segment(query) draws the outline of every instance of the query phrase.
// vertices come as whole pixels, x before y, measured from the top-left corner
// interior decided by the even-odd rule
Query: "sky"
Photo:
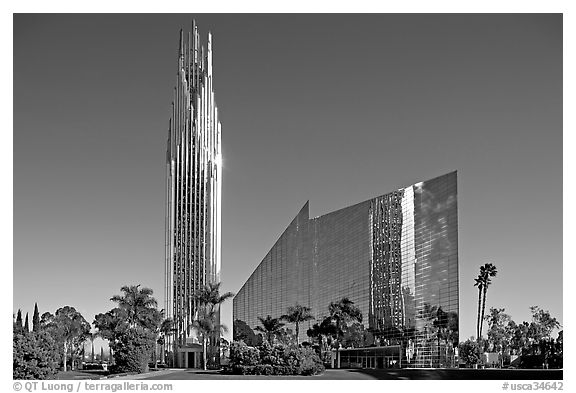
[[[89,322],[115,306],[109,299],[128,283],[151,287],[163,308],[165,150],[172,92],[175,85],[179,29],[189,30],[194,17],[205,42],[208,30],[213,34],[214,91],[222,125],[223,174],[222,225],[222,289],[236,293],[308,199],[312,218],[457,169],[458,173],[460,316],[461,341],[475,334],[477,291],[473,284],[482,263],[493,262],[499,270],[489,289],[486,308],[503,308],[518,322],[530,320],[529,306],[540,305],[562,323],[562,16],[558,14],[146,14],[41,15],[14,15],[13,64],[13,312],[20,308],[31,315],[36,301],[41,313],[69,305],[79,310]],[[223,320],[232,330],[232,304],[223,305]]]

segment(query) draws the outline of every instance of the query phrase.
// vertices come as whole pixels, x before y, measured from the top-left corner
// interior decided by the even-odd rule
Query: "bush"
[[[287,347],[283,344],[279,344],[272,346],[269,343],[265,342],[257,348],[249,347],[242,342],[233,342],[230,347],[230,363],[226,370],[232,374],[249,375],[314,375],[324,371],[324,367],[320,359],[316,353],[312,348],[299,348]]]
[[[470,339],[459,344],[459,355],[461,360],[468,366],[472,366],[476,364],[480,364],[482,361],[481,353],[481,349],[479,345],[476,341]]]
[[[117,337],[117,341],[111,344],[114,354],[115,365],[112,372],[134,372],[141,373],[146,372],[150,369],[148,363],[155,348],[155,335],[147,330],[140,328],[132,328],[127,330]]]
[[[258,365],[260,362],[260,351],[256,348],[247,346],[243,341],[238,342],[233,342],[230,346],[230,366],[247,366]]]
[[[49,379],[57,373],[57,368],[59,355],[57,350],[55,340],[46,332],[29,332],[31,333],[20,334],[16,333],[13,337],[13,379]]]
[[[323,363],[315,351],[311,348],[299,348],[298,360],[299,364],[298,373],[301,375],[315,375],[324,372],[325,370]]]

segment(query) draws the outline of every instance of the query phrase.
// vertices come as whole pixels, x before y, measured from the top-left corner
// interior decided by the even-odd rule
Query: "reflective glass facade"
[[[172,113],[169,123],[166,162],[166,222],[165,287],[165,315],[174,321],[175,333],[169,337],[167,346],[176,352],[175,362],[177,366],[198,367],[200,357],[197,353],[198,336],[192,327],[196,306],[192,300],[195,292],[206,284],[220,281],[221,249],[221,126],[214,97],[212,70],[212,41],[209,33],[206,49],[201,43],[197,27],[193,22],[191,32],[185,35],[181,32]],[[217,343],[219,338],[214,337],[212,342]]]
[[[362,311],[364,326],[380,339],[379,345],[401,348],[402,358],[396,363],[406,367],[453,367],[453,348],[458,342],[458,251],[457,174],[452,172],[310,220],[307,202],[234,298],[234,319],[240,319],[253,328],[259,324],[257,317],[278,317],[286,312],[287,307],[296,303],[311,307],[317,321],[326,315],[331,302],[347,297]],[[300,341],[307,341],[306,331],[315,321],[304,323],[300,330]]]

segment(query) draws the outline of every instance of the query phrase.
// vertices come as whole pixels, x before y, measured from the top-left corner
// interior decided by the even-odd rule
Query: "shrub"
[[[116,372],[135,372],[140,373],[147,372],[149,368],[148,364],[155,347],[155,335],[149,331],[142,328],[131,328],[120,334],[115,342],[111,344],[114,354],[115,365],[113,371]]]
[[[46,332],[33,332],[29,333],[21,334],[16,333],[13,337],[13,379],[49,379],[57,373],[57,369],[59,354],[56,347],[56,344],[51,336]]]
[[[247,346],[243,341],[238,342],[233,342],[230,346],[230,364],[232,367],[237,366],[249,366],[256,365],[260,363],[260,351],[256,348]]]
[[[464,361],[468,367],[482,362],[481,354],[481,349],[479,345],[476,341],[470,339],[459,344],[459,353],[460,359]]]
[[[233,342],[230,347],[230,364],[226,371],[234,374],[249,375],[314,375],[324,371],[324,367],[320,359],[316,353],[312,348],[301,348],[287,347],[281,343],[273,346],[266,342],[262,343],[258,348],[249,347],[242,342]]]
[[[299,348],[298,361],[299,365],[298,372],[301,375],[315,375],[324,372],[325,368],[321,360],[315,351],[311,348]]]

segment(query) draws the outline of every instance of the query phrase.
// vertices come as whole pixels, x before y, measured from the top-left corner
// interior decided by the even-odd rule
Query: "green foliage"
[[[303,348],[289,347],[282,344],[271,345],[266,340],[258,348],[250,347],[242,342],[233,342],[230,347],[230,371],[235,374],[252,375],[314,375],[324,371],[324,367],[320,359],[313,349],[309,348]]]
[[[116,339],[110,346],[114,352],[114,357],[115,363],[113,372],[133,372],[142,373],[148,371],[148,364],[151,358],[152,353],[155,348],[155,334],[144,328],[140,327],[129,328],[121,333],[116,335]]]
[[[231,292],[227,292],[221,295],[220,290],[221,282],[217,283],[210,283],[194,293],[193,298],[193,303],[198,305],[198,313],[193,325],[198,331],[202,337],[203,351],[203,364],[205,369],[209,366],[212,368],[219,368],[220,361],[218,347],[221,333],[227,330],[226,326],[221,324],[217,323],[220,304],[235,295]]]
[[[52,337],[48,332],[33,332],[24,334],[15,333],[13,337],[13,379],[48,379],[54,376],[57,372],[58,361],[59,355],[57,350],[56,343]]]
[[[93,323],[101,337],[109,341],[113,342],[115,339],[129,328],[129,327],[125,312],[117,307],[105,313],[101,313],[95,316],[95,319]]]
[[[321,357],[323,351],[327,350],[327,348],[332,342],[333,338],[337,335],[338,331],[336,326],[331,317],[326,317],[319,323],[321,324],[316,323],[307,331],[307,335],[312,338],[316,338],[318,342],[318,346]],[[373,336],[372,341],[373,343]]]
[[[510,323],[512,320],[508,314],[504,313],[505,309],[490,308],[489,314],[484,318],[488,323],[488,333],[487,331],[489,346],[490,346],[489,350],[502,353],[509,347],[512,339],[512,332],[509,328]]]
[[[28,313],[26,313],[24,327],[24,332],[26,332],[26,333],[30,331],[29,326],[29,320]]]
[[[532,338],[537,341],[544,339],[549,339],[553,330],[558,328],[561,326],[557,319],[552,317],[551,316],[548,310],[544,310],[537,306],[531,306],[530,308],[532,315]]]
[[[267,338],[268,342],[272,343],[274,337],[280,333],[281,329],[284,325],[279,318],[273,318],[268,314],[266,318],[258,317],[262,326],[258,326],[254,329],[265,334]]]
[[[356,322],[344,327],[343,326],[342,341],[342,347],[351,347],[355,348],[364,346],[364,339],[366,331],[361,323]]]
[[[336,302],[331,302],[329,306],[329,315],[331,322],[335,327],[336,333],[336,339],[333,345],[337,347],[342,344],[343,338],[348,326],[353,324],[362,322],[362,314],[359,308],[353,304],[354,302],[345,297]]]
[[[465,362],[467,366],[470,366],[478,364],[481,362],[481,349],[479,344],[475,341],[470,339],[459,344],[459,357]]]
[[[90,331],[90,325],[78,311],[73,307],[69,306],[65,306],[58,309],[54,315],[48,312],[44,313],[40,322],[41,329],[49,333],[53,338],[62,352],[64,368],[65,372],[67,368],[68,356],[69,354],[73,364],[74,357],[80,354],[84,342],[89,337]]]
[[[308,321],[314,319],[311,313],[311,308],[297,304],[293,306],[289,306],[285,315],[280,318],[290,323],[294,323],[296,332],[296,343],[299,344],[299,327],[300,323]]]
[[[216,283],[209,283],[199,290],[194,294],[194,298],[201,306],[205,306],[210,304],[216,306],[221,304],[228,299],[233,297],[235,295],[231,292],[227,292],[221,295],[220,290],[221,283],[220,282]]]
[[[250,366],[259,364],[260,358],[260,352],[257,348],[246,345],[243,341],[238,342],[234,341],[230,346],[230,365]]]
[[[40,320],[38,308],[37,303],[35,303],[34,311],[33,316],[32,325],[33,323],[33,331],[36,332],[40,330]]]
[[[110,347],[114,354],[115,365],[112,371],[119,372],[147,372],[148,364],[154,352],[162,321],[162,312],[157,310],[157,300],[152,297],[153,291],[148,288],[140,288],[139,284],[120,288],[124,295],[116,295],[110,299],[119,304],[117,307],[103,314],[99,314],[95,316],[94,324],[100,336],[109,341]]]
[[[259,345],[262,341],[261,337],[256,335],[252,329],[242,320],[236,319],[233,323],[233,341],[241,341],[245,342],[249,346],[255,346]]]
[[[478,276],[475,280],[475,286],[478,286],[479,290],[479,301],[477,329],[477,338],[480,338],[482,335],[483,323],[485,310],[487,289],[491,283],[491,277],[495,277],[497,275],[497,271],[496,266],[491,263],[486,263],[480,267],[480,272]],[[480,300],[480,295],[482,297]]]
[[[298,356],[298,374],[303,375],[316,375],[322,373],[325,369],[323,364],[320,358],[312,348],[299,348],[297,356]]]
[[[23,328],[21,311],[19,308],[17,312],[16,321],[14,327],[14,331],[18,333],[22,333],[23,332]]]
[[[133,285],[129,286],[124,286],[120,289],[124,294],[112,296],[111,301],[118,303],[118,307],[123,313],[123,317],[131,327],[139,326],[153,331],[158,329],[162,320],[162,316],[161,312],[157,310],[157,302],[153,296],[153,290],[149,288],[140,288],[140,285]]]

